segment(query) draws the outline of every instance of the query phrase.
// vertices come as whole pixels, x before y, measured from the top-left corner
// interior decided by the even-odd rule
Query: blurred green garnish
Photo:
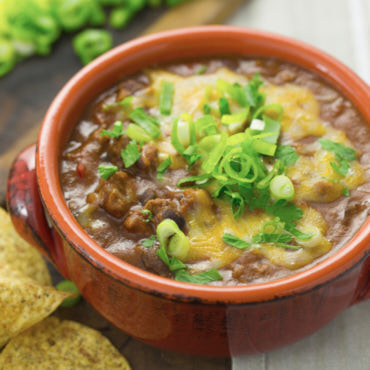
[[[81,298],[81,294],[78,289],[76,285],[71,281],[67,280],[63,280],[56,285],[56,289],[59,290],[70,292],[74,294],[74,296],[65,299],[60,305],[60,307],[72,307],[76,305],[80,300]]]
[[[188,0],[16,0],[0,0],[0,78],[12,70],[16,63],[33,55],[40,55],[45,56],[50,54],[53,44],[60,36],[62,32],[75,32],[87,27],[97,27],[104,26],[108,19],[110,28],[122,29],[127,26],[133,17],[146,6],[155,7],[162,6],[173,6]],[[87,29],[76,35],[73,40],[73,46],[82,63],[86,64],[112,47],[113,43],[112,38],[108,31],[96,29]],[[107,9],[110,13],[107,18]]]

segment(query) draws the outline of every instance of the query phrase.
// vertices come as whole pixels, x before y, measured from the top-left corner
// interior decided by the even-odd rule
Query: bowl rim
[[[159,46],[169,48],[169,42],[181,41],[207,37],[210,41],[229,37],[241,40],[248,37],[263,43],[275,43],[277,48],[296,50],[297,55],[308,57],[317,62],[315,71],[333,84],[343,93],[352,95],[352,101],[362,114],[367,122],[370,122],[370,108],[360,102],[370,101],[370,88],[355,73],[339,61],[321,50],[297,40],[268,32],[232,26],[216,25],[218,26],[203,26],[167,31],[138,38],[120,45],[101,56],[74,75],[61,90],[51,104],[45,116],[38,138],[36,160],[37,180],[42,200],[48,214],[63,237],[77,253],[101,271],[124,284],[143,291],[173,299],[210,303],[248,303],[269,300],[309,290],[336,277],[345,270],[350,268],[364,257],[370,250],[370,216],[347,244],[323,260],[304,270],[292,275],[268,282],[236,286],[216,286],[189,284],[158,276],[126,263],[101,247],[84,231],[74,218],[62,196],[56,167],[58,162],[58,148],[51,143],[60,132],[56,129],[57,121],[62,119],[63,112],[78,94],[78,86],[92,77],[114,59],[140,54],[142,50]],[[339,87],[342,78],[348,86],[344,90],[344,85]]]

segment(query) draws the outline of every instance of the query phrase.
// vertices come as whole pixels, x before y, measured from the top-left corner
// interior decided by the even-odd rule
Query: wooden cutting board
[[[64,84],[81,66],[73,52],[71,45],[71,37],[63,36],[54,49],[52,54],[46,58],[35,57],[18,65],[12,73],[0,80],[0,205],[5,205],[5,200],[7,175],[12,162],[16,155],[26,146],[36,141],[40,124],[48,106],[53,98]],[[116,45],[143,33],[147,34],[169,29],[191,26],[220,23],[229,17],[245,0],[192,0],[166,11],[155,9],[144,10],[124,31],[113,31],[114,40]],[[154,17],[158,19],[145,29]]]

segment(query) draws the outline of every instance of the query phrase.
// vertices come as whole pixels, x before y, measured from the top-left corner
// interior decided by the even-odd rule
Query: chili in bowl
[[[223,26],[211,26],[167,32],[135,40],[117,48],[88,65],[66,85],[51,105],[41,129],[36,157],[37,176],[32,163],[34,149],[28,149],[17,158],[9,179],[8,202],[16,228],[55,262],[61,272],[75,282],[86,299],[105,317],[127,333],[152,345],[186,353],[219,356],[267,351],[298,340],[324,325],[352,303],[368,297],[369,271],[368,170],[370,110],[367,103],[370,97],[369,87],[346,67],[321,51],[291,39],[257,31]],[[49,220],[50,230],[42,214],[41,201]]]

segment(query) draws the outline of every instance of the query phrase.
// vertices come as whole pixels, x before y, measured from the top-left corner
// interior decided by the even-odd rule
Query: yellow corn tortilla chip
[[[2,271],[11,269],[20,271],[24,275],[33,279],[43,285],[51,285],[51,278],[45,262],[39,252],[20,237],[15,230],[12,224],[9,216],[7,212],[0,207],[0,273]]]
[[[23,277],[19,271],[5,268],[4,273],[0,273],[0,348],[10,339],[26,329],[39,322],[51,314],[65,298],[69,297],[71,294],[67,292],[59,291],[52,287],[42,286],[34,280],[27,277]]]
[[[35,369],[39,370],[48,369],[118,369],[130,370],[130,366],[126,360],[110,342],[110,341],[97,331],[75,322],[71,321],[60,321],[58,318],[50,317],[26,331],[10,341],[0,355],[0,369],[26,369],[30,370]]]

